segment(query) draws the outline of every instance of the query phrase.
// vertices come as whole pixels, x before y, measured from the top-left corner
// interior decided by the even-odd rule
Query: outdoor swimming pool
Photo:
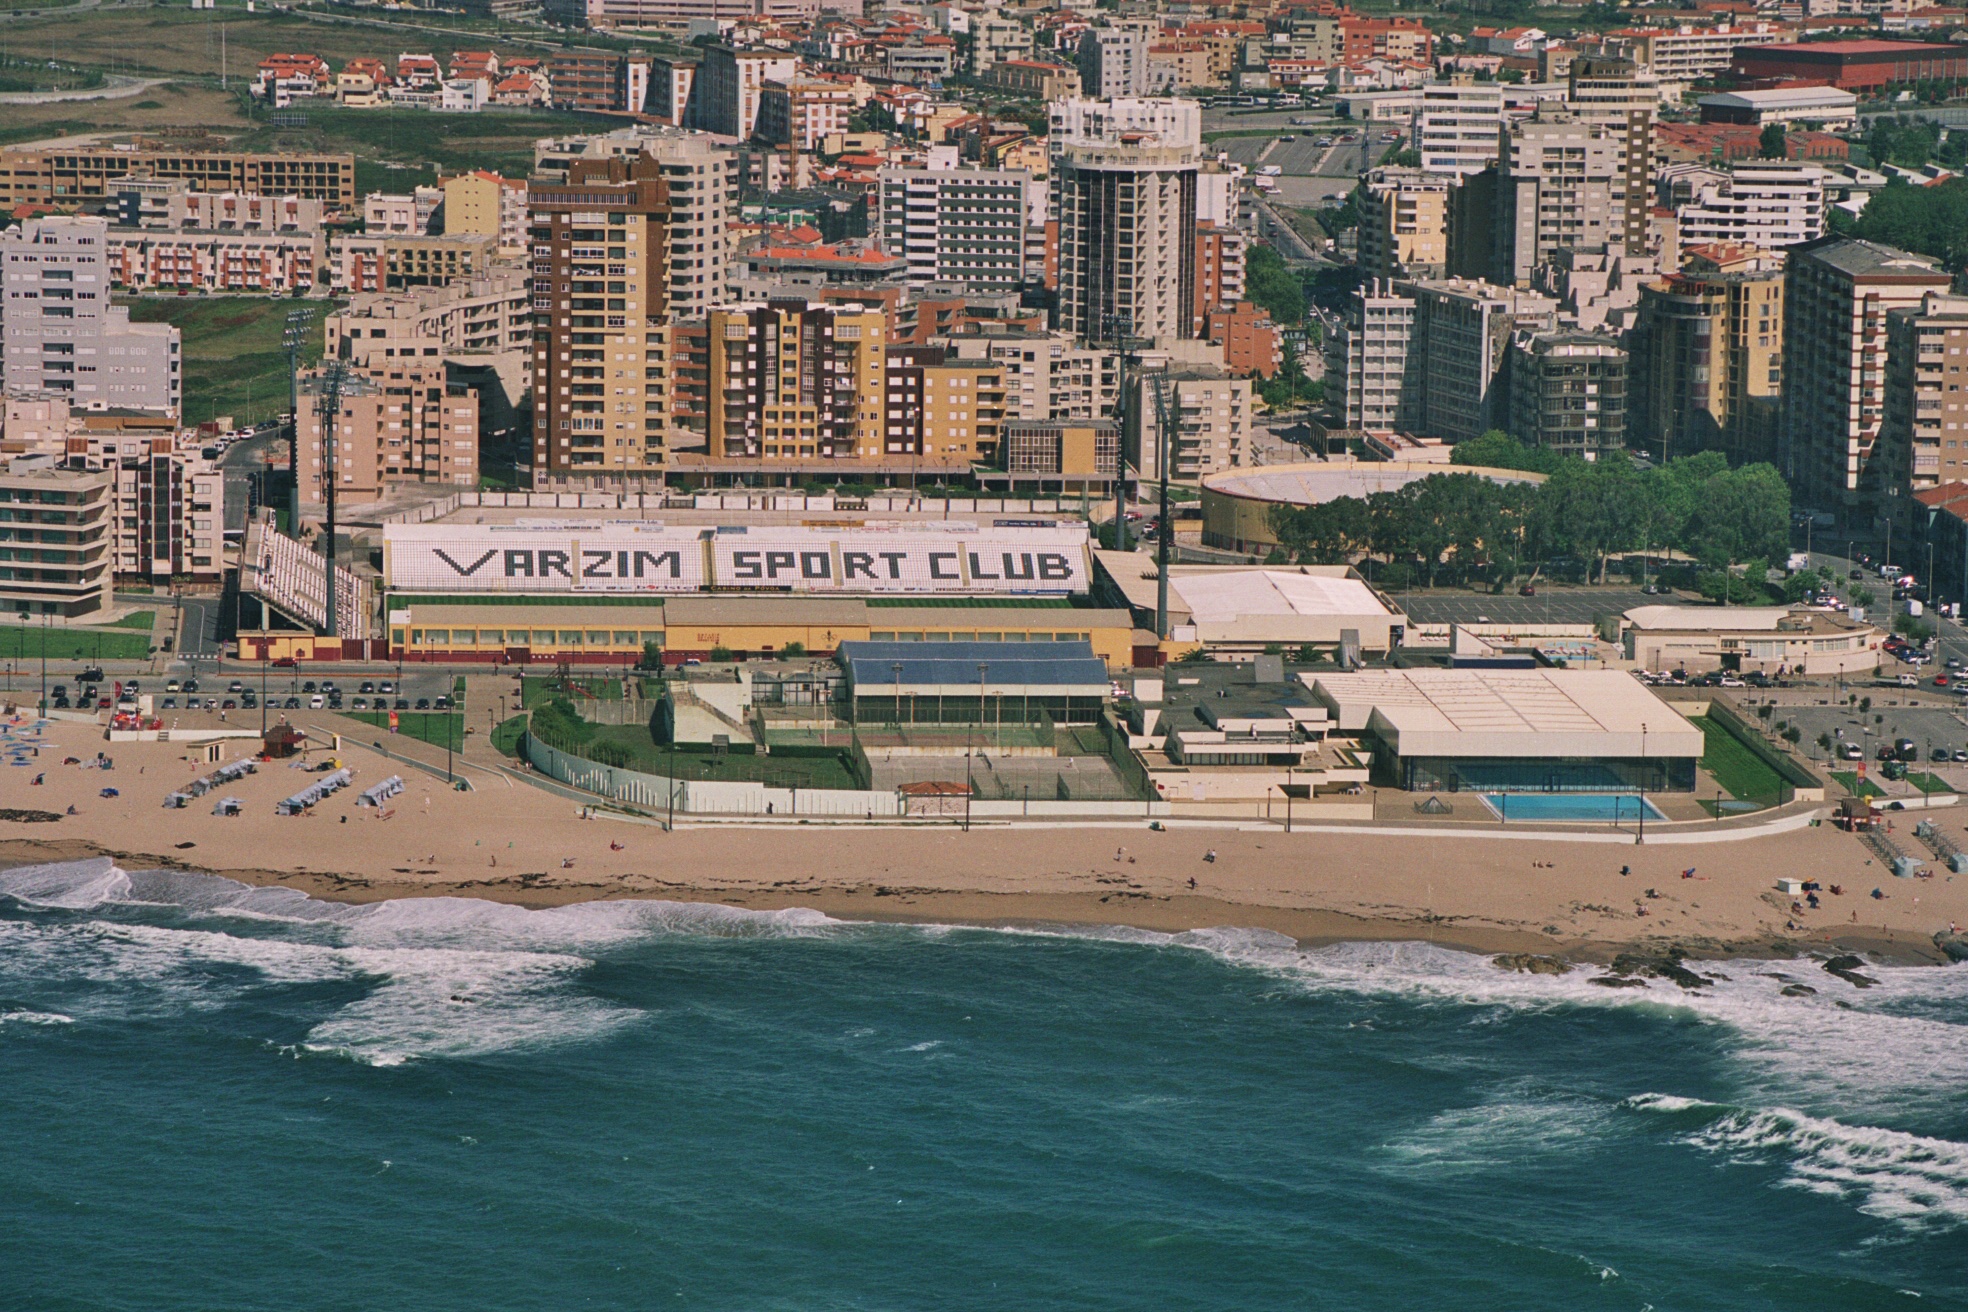
[[[1634,793],[1484,793],[1477,795],[1504,821],[1523,821],[1634,822],[1640,819],[1642,806],[1647,820],[1666,821],[1666,816],[1654,804]]]

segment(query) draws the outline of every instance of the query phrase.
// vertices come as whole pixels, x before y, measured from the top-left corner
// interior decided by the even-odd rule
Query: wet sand
[[[678,828],[583,815],[578,802],[480,772],[468,794],[354,744],[341,754],[357,781],[301,818],[276,816],[273,804],[318,778],[277,762],[178,811],[161,807],[165,793],[210,769],[183,744],[108,744],[86,725],[57,724],[32,767],[0,767],[0,806],[79,813],[48,824],[0,821],[0,866],[108,854],[126,868],[184,867],[345,901],[466,895],[537,907],[620,896],[710,902],[755,909],[809,907],[843,919],[1000,925],[1127,925],[1161,932],[1229,925],[1268,929],[1312,945],[1345,940],[1422,940],[1483,952],[1544,952],[1602,961],[1623,950],[1679,948],[1695,956],[1782,956],[1834,949],[1905,961],[1939,961],[1932,935],[1968,918],[1968,875],[1893,880],[1860,842],[1828,825],[1707,846],[1576,843],[1523,830],[1507,838],[1179,827],[1155,833],[1142,821],[1095,828],[828,826],[787,824]],[[1773,883],[1780,874],[1844,886],[1820,910],[1797,913]],[[356,805],[356,793],[395,772],[408,787],[381,812]],[[58,764],[65,754],[91,760],[101,750],[116,761],[110,772]],[[240,797],[245,813],[228,819],[210,814],[219,795]],[[1947,829],[1966,845],[1959,817],[1941,812]]]

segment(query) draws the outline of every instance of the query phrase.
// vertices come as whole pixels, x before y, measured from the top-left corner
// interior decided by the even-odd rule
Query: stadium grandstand
[[[281,533],[262,519],[249,523],[241,557],[240,586],[241,596],[254,598],[292,624],[323,634],[329,629],[327,602],[327,563],[325,558],[303,543]],[[345,640],[366,642],[376,636],[374,584],[342,566],[336,565],[335,635]],[[261,628],[271,632],[275,625],[263,621]]]

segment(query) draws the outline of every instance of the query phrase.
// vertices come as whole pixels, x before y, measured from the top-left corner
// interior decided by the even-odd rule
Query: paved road
[[[1293,227],[1274,211],[1268,203],[1260,200],[1254,210],[1259,237],[1276,246],[1284,247],[1282,254],[1287,258],[1306,260],[1318,260],[1322,256]]]
[[[1433,623],[1589,624],[1604,616],[1618,614],[1638,606],[1654,604],[1678,604],[1672,596],[1648,595],[1639,589],[1569,589],[1541,587],[1537,596],[1456,594],[1391,595],[1415,622]]]
[[[185,597],[180,600],[182,616],[179,624],[176,651],[184,657],[215,656],[221,651],[219,640],[219,623],[223,604],[220,598]]]
[[[105,85],[101,87],[39,92],[17,92],[0,94],[0,106],[39,105],[75,101],[94,101],[132,98],[153,87],[164,85],[168,79],[141,79],[112,74],[105,76]]]
[[[252,500],[253,480],[267,469],[267,450],[280,439],[277,431],[236,443],[225,452],[220,461],[224,473],[226,489],[225,527],[228,532],[243,532]]]

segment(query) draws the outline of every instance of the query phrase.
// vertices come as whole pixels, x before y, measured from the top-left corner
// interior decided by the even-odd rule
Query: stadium
[[[376,579],[337,569],[338,640],[312,636],[326,626],[325,563],[310,547],[255,524],[241,587],[262,605],[259,629],[242,623],[241,653],[249,659],[386,659],[409,662],[627,666],[660,655],[667,664],[723,658],[829,654],[845,642],[1086,642],[1112,669],[1131,665],[1142,653],[1128,611],[1091,606],[1092,553],[1086,524],[1047,516],[997,522],[990,519],[807,519],[799,523],[745,521],[785,516],[722,511],[698,523],[622,519],[603,510],[592,518],[512,518],[506,522],[384,523],[364,539],[381,567]],[[293,622],[295,632],[276,628],[274,614]]]

